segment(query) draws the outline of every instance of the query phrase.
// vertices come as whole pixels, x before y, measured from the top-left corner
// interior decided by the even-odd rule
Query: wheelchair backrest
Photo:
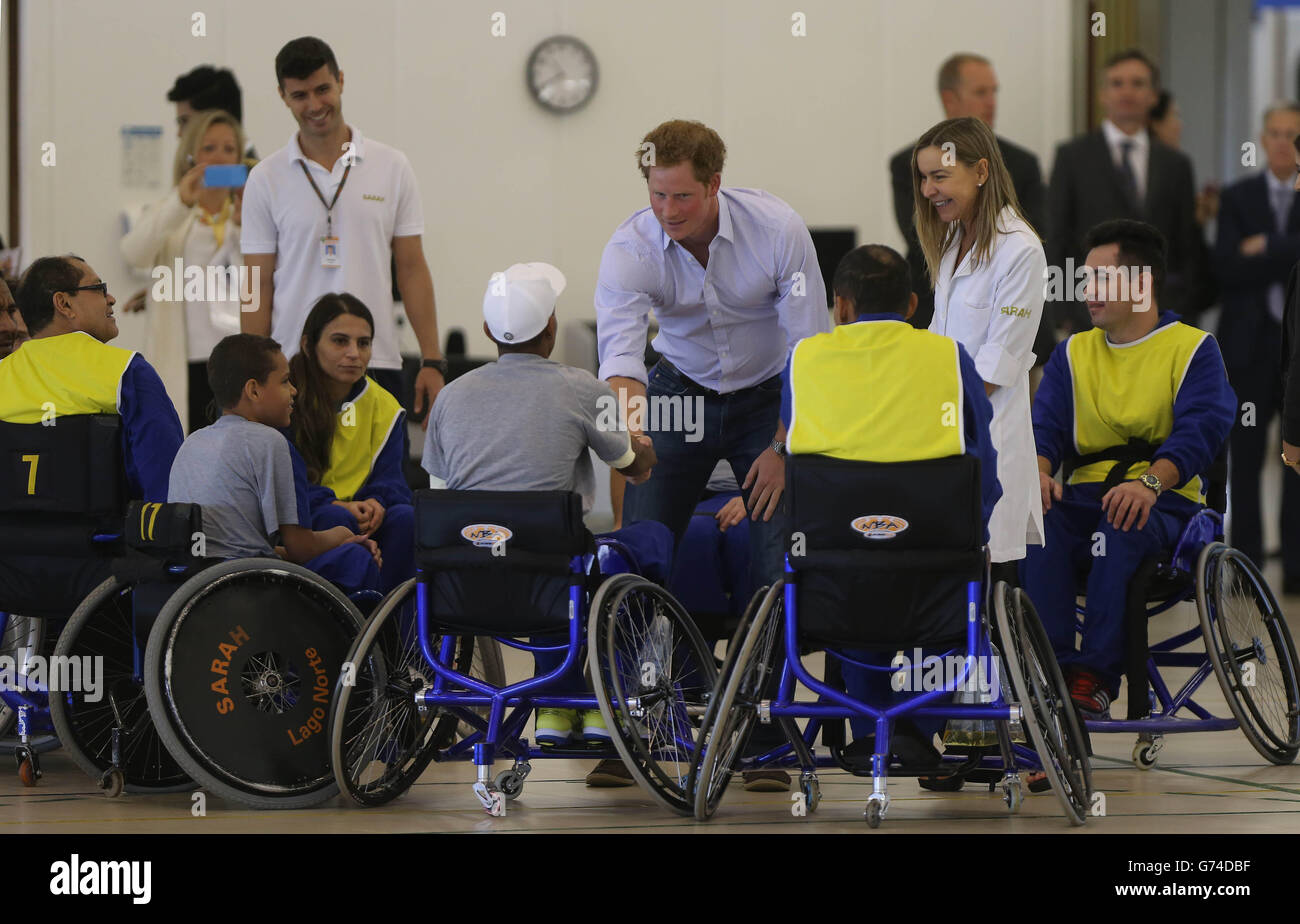
[[[0,422],[0,551],[12,554],[78,554],[88,549],[92,534],[102,531],[120,533],[127,495],[120,439],[120,418],[115,415],[69,415],[45,423],[23,424]]]
[[[570,559],[594,550],[593,540],[582,521],[581,496],[571,492],[515,492],[427,490],[415,492],[417,560],[429,589],[430,616],[439,627],[502,634],[559,631],[568,624],[568,586],[584,581],[584,574],[571,572]]]
[[[128,506],[123,531],[127,552],[125,556],[114,561],[112,573],[125,583],[157,582],[174,583],[218,561],[206,557],[206,542],[202,534],[202,514],[200,505],[187,503],[160,503],[133,501]]]
[[[912,462],[873,463],[795,454],[787,462],[787,491],[791,530],[788,559],[798,585],[800,635],[829,644],[891,649],[914,644],[946,644],[960,639],[965,632],[967,583],[981,578],[985,569],[979,461],[968,455]]]

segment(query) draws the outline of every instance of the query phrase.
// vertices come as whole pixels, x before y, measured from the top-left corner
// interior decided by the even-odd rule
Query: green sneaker
[[[612,740],[600,711],[596,709],[582,711],[582,737],[588,744],[611,744]]]
[[[578,720],[578,711],[573,709],[539,708],[537,712],[535,724],[535,736],[539,746],[559,746],[569,743],[573,736],[574,727]]]

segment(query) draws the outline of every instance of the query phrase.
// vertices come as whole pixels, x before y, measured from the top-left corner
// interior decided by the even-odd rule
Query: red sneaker
[[[1079,710],[1089,718],[1099,718],[1108,716],[1111,697],[1098,676],[1088,669],[1076,668],[1069,677],[1069,683],[1071,699]]]

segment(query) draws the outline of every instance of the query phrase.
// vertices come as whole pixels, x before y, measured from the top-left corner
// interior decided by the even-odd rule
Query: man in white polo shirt
[[[249,175],[243,201],[241,248],[256,285],[257,301],[243,306],[242,331],[275,337],[288,357],[297,353],[305,319],[316,299],[329,292],[351,292],[372,310],[375,324],[370,376],[388,391],[401,396],[401,362],[394,316],[389,258],[395,263],[397,285],[424,361],[415,385],[415,414],[423,416],[444,383],[446,364],[439,349],[432,279],[422,249],[423,218],[415,174],[403,152],[368,138],[344,122],[341,110],[343,76],[327,43],[306,36],[287,43],[275,57],[279,93],[300,127],[288,144],[259,163]]]

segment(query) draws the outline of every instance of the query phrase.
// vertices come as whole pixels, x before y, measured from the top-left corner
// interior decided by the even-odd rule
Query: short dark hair
[[[33,262],[24,273],[16,289],[13,293],[26,326],[31,334],[35,335],[51,323],[55,314],[53,298],[57,292],[69,292],[80,284],[81,272],[72,261],[82,261],[77,255],[69,255],[42,257]]]
[[[234,116],[236,120],[242,122],[242,93],[233,72],[226,68],[218,69],[208,65],[202,65],[178,77],[167,95],[167,100],[174,103],[188,102],[195,111],[224,110]]]
[[[1125,61],[1134,60],[1141,62],[1148,68],[1153,89],[1158,91],[1160,87],[1160,76],[1158,67],[1151,58],[1138,48],[1129,48],[1115,53],[1108,58],[1104,66],[1104,72]]]
[[[1172,94],[1167,90],[1161,90],[1158,95],[1157,102],[1152,108],[1149,113],[1149,119],[1154,122],[1163,120],[1168,115],[1172,105],[1173,99]]]
[[[240,333],[227,336],[214,347],[207,362],[208,381],[218,407],[225,410],[235,407],[239,402],[245,385],[251,379],[264,385],[275,366],[275,356],[282,351],[279,343],[272,338],[253,334]]]
[[[1154,294],[1157,304],[1165,284],[1167,244],[1164,237],[1158,229],[1151,224],[1131,219],[1116,219],[1097,224],[1086,234],[1085,251],[1114,243],[1118,245],[1118,259],[1121,266],[1135,266],[1141,269],[1149,268],[1152,275]]]
[[[873,244],[858,247],[844,256],[836,267],[832,283],[833,293],[852,302],[858,314],[890,312],[906,315],[911,293],[910,270],[906,261],[898,252],[884,245]]]
[[[331,74],[337,79],[339,75],[339,69],[334,54],[328,44],[317,38],[308,36],[294,39],[283,46],[277,54],[275,61],[275,67],[278,86],[283,89],[285,78],[305,79],[323,66],[328,67]]]

